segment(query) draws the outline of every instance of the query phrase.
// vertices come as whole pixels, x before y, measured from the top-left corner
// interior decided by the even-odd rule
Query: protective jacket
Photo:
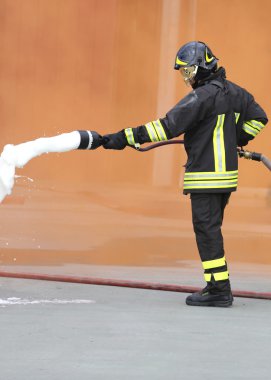
[[[169,140],[184,133],[184,145],[188,157],[184,177],[184,193],[205,192],[231,192],[236,190],[238,179],[238,163],[237,146],[244,146],[261,131],[268,120],[264,111],[255,101],[252,95],[244,89],[226,79],[225,70],[221,67],[216,73],[207,78],[170,110],[165,117],[135,128],[126,128],[124,132],[129,145],[137,146],[142,143]]]

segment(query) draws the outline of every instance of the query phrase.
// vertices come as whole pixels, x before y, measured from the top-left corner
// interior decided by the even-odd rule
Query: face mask
[[[196,79],[194,79],[197,73],[198,67],[199,66],[193,65],[192,66],[186,67],[181,67],[179,70],[184,80],[184,81],[187,86],[192,85],[194,84],[195,80]]]

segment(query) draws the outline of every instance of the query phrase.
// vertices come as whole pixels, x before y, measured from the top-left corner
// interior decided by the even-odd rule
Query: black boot
[[[216,283],[207,283],[207,286],[202,290],[198,292],[194,293],[186,298],[186,304],[192,306],[210,306],[223,307],[227,307],[231,306],[233,302],[233,298],[229,280],[225,281],[220,281]]]

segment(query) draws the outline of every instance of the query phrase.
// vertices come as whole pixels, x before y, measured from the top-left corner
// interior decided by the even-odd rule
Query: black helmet
[[[175,61],[174,69],[178,70],[181,68],[192,66],[196,66],[200,67],[204,69],[211,70],[216,67],[218,60],[213,54],[209,47],[205,43],[198,41],[194,41],[186,44],[181,47],[177,53]]]

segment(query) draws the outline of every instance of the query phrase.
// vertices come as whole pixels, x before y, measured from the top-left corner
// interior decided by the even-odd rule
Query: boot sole
[[[228,307],[232,306],[233,301],[224,301],[206,302],[195,302],[187,300],[186,303],[187,305],[192,306],[196,306],[219,307]]]

